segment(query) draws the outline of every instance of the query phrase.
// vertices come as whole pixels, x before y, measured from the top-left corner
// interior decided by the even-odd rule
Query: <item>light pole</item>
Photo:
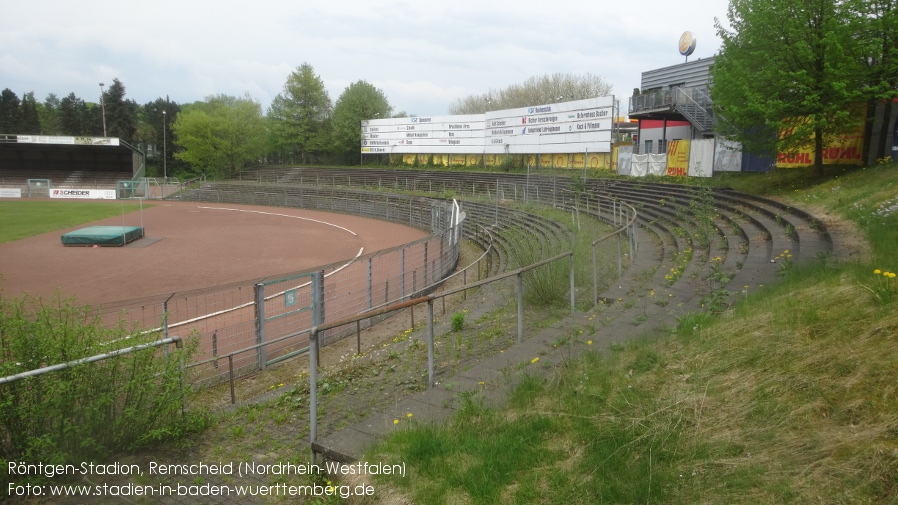
[[[162,138],[163,148],[163,176],[162,197],[164,198],[165,185],[167,181],[167,160],[166,137],[166,127],[167,111],[163,110],[162,112],[163,116],[163,134]]]
[[[106,137],[107,135],[106,125],[105,112],[104,89],[104,83],[99,83],[101,91],[101,102],[102,116],[103,132],[103,136]]]

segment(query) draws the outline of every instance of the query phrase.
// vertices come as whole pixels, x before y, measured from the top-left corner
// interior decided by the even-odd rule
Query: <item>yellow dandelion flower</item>
[[[396,425],[400,422],[399,421],[398,419],[394,419],[393,424]]]
[[[410,411],[408,414],[407,412],[407,417],[410,418],[414,417],[413,416],[413,415]]]
[[[531,363],[535,363],[539,361],[539,357],[536,357],[531,360]]]
[[[587,343],[587,345],[592,345],[593,341],[592,343],[592,340],[588,340]]]
[[[896,273],[892,272],[891,273],[890,271],[889,276],[890,279],[894,279],[896,277]]]
[[[880,269],[875,269],[873,273],[875,274],[873,275],[880,275],[882,273]]]

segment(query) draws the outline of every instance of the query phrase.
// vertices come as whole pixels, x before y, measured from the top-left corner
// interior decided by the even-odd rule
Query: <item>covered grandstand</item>
[[[145,174],[145,154],[136,148],[118,138],[108,137],[83,137],[28,135],[0,135],[0,188],[23,190],[22,196],[27,197],[30,190],[69,189],[117,189],[123,187],[122,183],[141,180]]]

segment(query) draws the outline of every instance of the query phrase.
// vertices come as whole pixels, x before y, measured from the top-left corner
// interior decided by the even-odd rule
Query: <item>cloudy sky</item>
[[[117,78],[126,86],[127,97],[141,104],[166,96],[179,103],[189,103],[213,94],[250,95],[266,108],[281,91],[289,73],[305,62],[310,64],[323,81],[333,102],[352,81],[364,80],[383,90],[395,110],[417,115],[443,115],[456,99],[506,87],[546,73],[597,74],[612,83],[614,94],[626,99],[640,83],[641,72],[686,61],[678,52],[678,41],[684,30],[693,32],[698,46],[690,60],[713,56],[721,46],[714,27],[715,17],[725,21],[728,0],[642,0],[633,2],[597,0],[458,0],[450,2],[399,0],[248,1],[214,0],[167,0],[114,2],[47,0],[36,2],[6,1],[0,19],[0,89],[11,88],[19,97],[32,90],[40,102],[51,92],[62,98],[72,92],[87,102],[99,102],[99,83]]]

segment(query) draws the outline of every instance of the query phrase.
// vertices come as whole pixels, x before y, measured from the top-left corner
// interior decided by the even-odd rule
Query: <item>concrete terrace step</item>
[[[535,334],[525,330],[525,340],[499,353],[483,357],[463,371],[438,370],[436,387],[400,398],[389,408],[334,432],[323,432],[312,448],[326,457],[342,461],[356,461],[372,443],[397,429],[393,422],[411,412],[418,422],[446,422],[462,405],[462,396],[477,393],[488,405],[501,406],[524,373],[549,373],[553,366],[591,351],[662,331],[675,325],[678,317],[700,308],[702,298],[713,287],[708,279],[712,263],[719,261],[720,268],[733,276],[726,288],[737,295],[743,287],[774,282],[779,265],[769,261],[788,249],[796,260],[805,260],[832,250],[825,228],[811,215],[776,202],[722,189],[699,194],[696,187],[617,180],[588,181],[585,203],[571,191],[569,178],[528,177],[518,174],[481,174],[368,169],[357,170],[293,169],[286,171],[266,170],[247,175],[254,182],[304,186],[324,184],[335,186],[441,192],[449,190],[479,196],[523,198],[525,182],[529,195],[538,194],[540,202],[564,209],[574,208],[597,219],[610,219],[613,201],[628,202],[638,208],[639,244],[625,273],[613,282],[598,295],[606,302],[591,311],[572,314]],[[568,239],[563,227],[536,219],[501,203],[464,202],[471,223],[490,228],[496,246],[491,273],[509,269],[516,244],[507,233],[523,234],[531,240],[560,241]],[[471,314],[484,313],[511,290],[507,285],[484,289],[494,301],[468,299]],[[690,205],[695,199],[711,197],[718,217],[703,216]],[[589,321],[598,329],[588,337],[570,338]],[[709,233],[706,247],[696,247],[695,233]],[[664,277],[675,264],[681,272],[675,281]],[[483,236],[465,231],[483,246]],[[448,321],[442,321],[437,331],[447,332]]]

